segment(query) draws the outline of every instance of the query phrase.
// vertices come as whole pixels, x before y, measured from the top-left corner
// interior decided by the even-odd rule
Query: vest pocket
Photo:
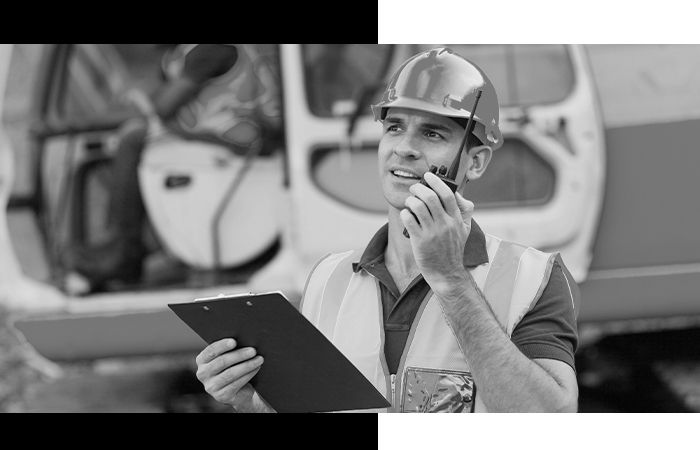
[[[400,412],[447,412],[464,413],[473,412],[476,387],[471,373],[458,371],[411,367],[406,367],[403,377]]]

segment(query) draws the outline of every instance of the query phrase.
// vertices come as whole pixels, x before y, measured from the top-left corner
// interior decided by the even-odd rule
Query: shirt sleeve
[[[575,371],[575,364],[574,355],[578,345],[578,335],[576,319],[576,309],[579,294],[577,285],[566,268],[559,254],[553,265],[549,281],[540,298],[534,306],[514,329],[511,338],[514,343],[524,355],[531,359],[542,358],[560,360],[570,365]]]

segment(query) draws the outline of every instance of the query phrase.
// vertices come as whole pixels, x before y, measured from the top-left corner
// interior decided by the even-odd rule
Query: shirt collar
[[[463,258],[463,263],[465,267],[472,268],[488,262],[489,261],[486,249],[485,235],[476,222],[472,218],[471,223],[471,231],[465,246]],[[371,265],[384,262],[384,253],[388,243],[388,223],[385,223],[374,235],[365,249],[359,261],[352,264],[353,271],[356,272],[365,267]]]

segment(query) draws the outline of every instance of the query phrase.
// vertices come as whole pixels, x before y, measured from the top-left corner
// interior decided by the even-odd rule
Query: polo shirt
[[[511,340],[524,355],[531,359],[540,358],[560,360],[570,365],[575,370],[574,356],[578,343],[578,335],[572,297],[578,295],[577,286],[558,254],[553,266],[549,281],[538,301],[513,330]],[[421,305],[428,297],[431,288],[420,274],[412,280],[403,293],[399,291],[385,264],[385,252],[388,241],[388,222],[378,230],[365,249],[359,261],[352,264],[354,273],[364,269],[379,282],[382,304],[385,336],[384,351],[390,373],[395,374],[413,321]],[[473,268],[489,261],[484,233],[473,219],[470,233],[464,249],[463,263],[465,268]]]

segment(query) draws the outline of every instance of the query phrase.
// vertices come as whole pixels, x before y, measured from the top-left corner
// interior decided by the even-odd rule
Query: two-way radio
[[[439,169],[434,165],[431,166],[429,171],[437,176],[455,193],[459,185],[455,180],[458,171],[461,158],[462,150],[466,146],[467,153],[469,152],[468,139],[472,132],[475,125],[474,120],[475,112],[483,90],[478,90],[477,93],[466,128],[465,134],[460,144],[458,151],[451,164],[449,170],[443,164]],[[420,183],[430,188],[430,187],[425,180],[425,177],[421,177]],[[410,238],[408,231],[404,227],[403,234],[406,238]]]

